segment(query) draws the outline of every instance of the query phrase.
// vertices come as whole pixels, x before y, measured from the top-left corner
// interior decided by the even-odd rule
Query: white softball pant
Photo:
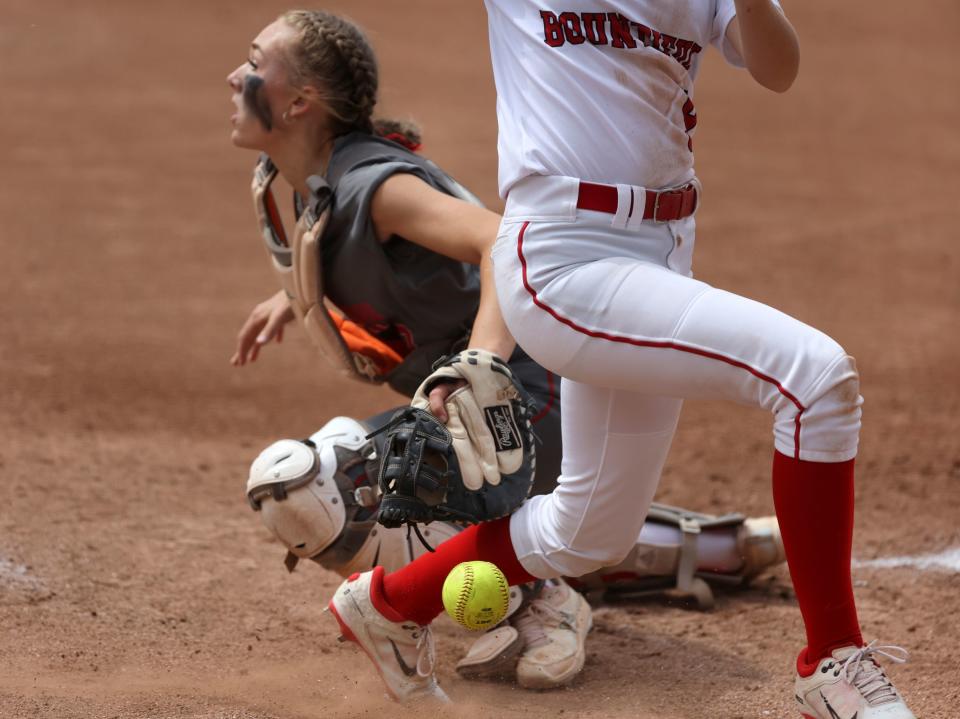
[[[521,564],[535,577],[577,576],[623,560],[635,542],[656,489],[684,399],[725,399],[758,406],[774,413],[774,443],[779,452],[808,461],[839,462],[855,457],[860,424],[859,380],[853,359],[828,336],[768,306],[712,287],[690,277],[695,224],[693,218],[660,224],[576,209],[577,179],[558,177],[530,177],[511,189],[499,236],[492,252],[498,296],[507,325],[520,345],[534,360],[563,377],[561,389],[563,461],[556,491],[530,499],[511,518],[511,538]]]

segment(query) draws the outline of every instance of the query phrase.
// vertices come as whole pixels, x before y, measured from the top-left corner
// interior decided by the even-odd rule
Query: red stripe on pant
[[[531,419],[531,423],[536,424],[548,415],[553,406],[556,397],[554,377],[554,374],[548,370],[544,370],[547,376],[548,390],[548,400],[546,405]]]

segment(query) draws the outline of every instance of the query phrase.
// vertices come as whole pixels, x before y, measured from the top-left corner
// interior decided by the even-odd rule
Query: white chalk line
[[[855,568],[912,568],[924,571],[937,571],[960,572],[960,547],[955,547],[943,551],[939,553],[910,556],[904,556],[886,557],[869,560],[854,560],[851,565]]]
[[[920,555],[885,557],[869,560],[852,560],[852,568],[878,568],[882,569],[901,568],[911,568],[923,571],[942,571],[960,573],[960,547],[954,547],[938,553]],[[36,590],[43,588],[43,582],[37,577],[30,574],[27,566],[0,556],[0,586],[27,588]]]
[[[0,587],[4,586],[23,587],[34,589],[38,589],[42,587],[42,583],[40,579],[34,576],[30,575],[28,567],[25,565],[16,563],[0,555]]]

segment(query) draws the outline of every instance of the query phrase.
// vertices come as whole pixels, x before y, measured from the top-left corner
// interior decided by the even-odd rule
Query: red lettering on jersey
[[[570,44],[577,45],[582,44],[585,40],[580,17],[575,12],[563,12],[559,17],[560,23],[562,24],[566,39]]]
[[[696,126],[697,122],[695,107],[691,99],[688,97],[682,107],[682,111],[684,115],[685,130],[689,132],[691,130]]]
[[[690,69],[694,55],[702,51],[702,47],[695,42],[670,35],[631,20],[620,13],[586,12],[578,14],[572,11],[561,12],[559,17],[552,11],[541,10],[540,14],[544,25],[544,40],[550,47],[559,47],[567,44],[578,45],[588,41],[592,45],[610,45],[617,49],[630,48],[649,47],[677,60],[686,70]]]
[[[605,45],[608,43],[606,31],[606,18],[605,13],[583,13],[582,17],[586,39],[593,45]]]
[[[677,60],[685,69],[689,69],[691,64],[693,55],[700,52],[702,48],[697,43],[688,40],[678,39],[676,52],[674,56]]]
[[[641,44],[648,46],[651,44],[652,36],[653,32],[651,28],[641,23],[631,22],[637,33],[637,36]]]
[[[662,51],[661,41],[662,35],[658,30],[652,30],[651,38],[649,44],[651,48]]]
[[[692,153],[692,133],[697,124],[697,116],[694,104],[691,98],[688,96],[682,108],[683,118],[686,131],[688,135],[688,148]]]
[[[544,26],[544,33],[545,43],[552,47],[560,47],[565,43],[565,39],[563,29],[557,17],[553,12],[547,11],[541,11],[540,13]]]
[[[615,48],[627,48],[634,49],[637,45],[630,32],[630,21],[625,17],[617,13],[607,13],[607,17],[610,25],[610,32],[612,40],[611,45]]]
[[[676,52],[677,38],[665,34],[661,34],[661,51],[672,57],[676,57]]]

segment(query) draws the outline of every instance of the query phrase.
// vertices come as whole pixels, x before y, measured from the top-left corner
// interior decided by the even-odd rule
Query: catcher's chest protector
[[[337,341],[338,333],[318,314],[319,323],[305,320],[308,333],[324,354],[351,375],[375,382],[384,381],[408,396],[430,372],[432,363],[465,341],[479,303],[479,276],[477,268],[440,255],[397,236],[380,243],[369,211],[375,191],[388,177],[401,172],[413,174],[442,192],[479,204],[466,190],[431,162],[392,142],[357,132],[337,139],[325,179],[313,178],[311,188],[332,191],[328,204],[311,197],[292,243],[300,242],[300,248],[316,254],[290,252],[279,228],[279,217],[266,181],[272,164],[264,156],[255,172],[253,191],[265,241],[287,293],[314,290],[377,339],[397,351],[404,359],[398,368],[381,376]],[[317,298],[308,296],[296,306],[310,304]],[[319,217],[320,222],[307,229],[306,224]]]
[[[349,376],[376,382],[380,381],[376,366],[363,355],[349,349],[325,306],[319,248],[319,238],[328,216],[330,189],[321,178],[311,177],[315,190],[313,202],[302,214],[295,228],[292,242],[288,241],[270,187],[279,172],[268,157],[263,156],[256,167],[251,188],[262,236],[268,250],[272,267],[284,291],[291,301],[291,306],[311,340],[334,367]]]

